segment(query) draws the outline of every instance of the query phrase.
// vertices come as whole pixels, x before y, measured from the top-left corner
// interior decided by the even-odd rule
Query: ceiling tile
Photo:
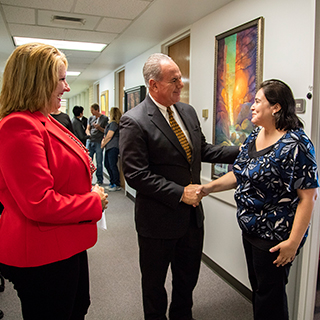
[[[101,53],[89,51],[85,51],[69,50],[64,49],[62,50],[61,50],[68,58],[77,59],[78,62],[82,60],[84,61],[84,63],[90,62],[90,63],[94,61],[100,54]]]
[[[76,41],[80,41],[96,43],[104,43],[108,44],[113,40],[114,40],[117,35],[117,34],[112,33],[108,33],[89,31],[83,31],[67,29],[65,36],[65,40]]]
[[[52,1],[36,0],[0,0],[1,5],[2,4],[6,4],[14,6],[19,6],[29,8],[35,8],[51,10],[63,11],[67,11],[67,12],[71,11],[73,4],[74,0],[56,0]]]
[[[129,26],[129,25],[132,21],[131,20],[117,19],[107,18],[103,18],[103,19],[99,24],[96,29],[97,31],[112,32],[117,33],[121,33],[125,28]]]
[[[72,59],[68,59],[67,57],[68,61],[68,71],[75,71],[82,72],[91,64],[87,64],[81,63],[83,64],[78,64],[73,62]]]
[[[116,0],[118,1],[110,0],[96,0],[92,1],[84,0],[78,0],[76,4],[74,12],[79,13],[86,13],[96,15],[101,15],[106,17],[110,17],[128,19],[134,19],[145,10],[150,3],[145,1],[135,0]]]
[[[9,28],[12,35],[12,36],[29,37],[38,38],[51,39],[64,40],[65,38],[65,29],[61,28],[55,28],[45,27],[33,26],[17,24],[9,24]]]
[[[9,23],[13,23],[32,24],[36,24],[35,14],[35,10],[33,9],[17,7],[3,5],[4,15],[5,13],[6,21]]]

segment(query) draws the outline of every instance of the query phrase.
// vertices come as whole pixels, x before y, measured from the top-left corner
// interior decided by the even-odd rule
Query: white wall
[[[145,84],[142,71],[143,65],[150,55],[156,52],[161,52],[161,47],[162,46],[158,45],[147,51],[143,54],[134,59],[125,65],[125,89],[129,89],[133,87],[141,85],[145,85]]]
[[[197,110],[200,117],[202,109],[209,109],[209,116],[208,120],[201,119],[202,129],[207,138],[211,143],[213,128],[213,101],[214,75],[211,71],[214,67],[214,50],[215,36],[242,24],[262,16],[265,20],[264,29],[264,47],[263,56],[264,60],[263,79],[278,78],[288,83],[296,98],[305,98],[310,86],[313,86],[313,65],[315,0],[270,0],[266,1],[260,0],[236,0],[194,24],[191,28],[191,71],[190,75],[191,103]],[[212,197],[207,197],[203,202],[206,214],[204,251],[208,256],[241,282],[249,287],[239,231],[235,221],[235,208]],[[304,121],[306,132],[311,133],[312,101],[307,100],[306,111],[301,117]],[[295,268],[293,269],[289,287],[290,309],[293,313],[294,285]],[[210,164],[203,164],[202,176],[204,183],[210,179],[211,169]]]
[[[242,24],[262,16],[265,20],[264,22],[263,79],[278,78],[289,84],[296,98],[305,98],[313,84],[313,62],[315,17],[315,0],[235,0],[217,11],[209,15],[190,26],[191,34],[190,87],[190,102],[196,109],[205,135],[208,141],[212,143],[213,121],[214,55],[215,36]],[[232,204],[228,204],[213,197],[208,197],[203,200],[206,215],[205,226],[205,240],[204,251],[209,257],[242,283],[249,287],[241,240],[241,234],[237,224],[235,215],[236,209]],[[125,87],[128,88],[143,84],[142,71],[143,64],[150,54],[161,51],[161,43],[125,65]],[[306,100],[306,113],[301,115],[308,135],[311,131],[312,101]],[[211,165],[203,164],[202,176],[203,182],[209,181],[211,176]],[[105,78],[100,81],[100,91],[113,88],[112,77],[108,80]],[[289,285],[291,310],[293,310],[293,297],[295,283],[294,278]],[[201,117],[202,109],[209,109],[209,117],[206,121]],[[232,192],[227,192],[225,198],[232,203]],[[291,270],[295,275],[295,269]]]

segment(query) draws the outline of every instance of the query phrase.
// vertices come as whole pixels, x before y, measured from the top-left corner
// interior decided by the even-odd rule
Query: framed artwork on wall
[[[146,88],[143,84],[142,86],[139,86],[135,87],[125,90],[124,99],[124,112],[125,112],[131,109],[143,101],[146,95]]]
[[[251,121],[251,106],[254,102],[255,95],[258,87],[262,80],[263,58],[263,27],[264,21],[263,16],[218,35],[215,38],[215,62],[214,99],[213,140],[214,144],[229,146],[240,146],[253,129]],[[232,165],[222,164],[212,164],[212,178],[216,178],[226,173],[232,169]]]
[[[107,116],[109,115],[109,90],[106,90],[101,93],[100,99],[101,109],[101,113]]]

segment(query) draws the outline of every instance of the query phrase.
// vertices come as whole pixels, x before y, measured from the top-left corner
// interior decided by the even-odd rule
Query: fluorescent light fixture
[[[13,37],[15,45],[18,46],[29,43],[33,42],[37,42],[47,44],[54,46],[59,49],[75,50],[84,51],[88,51],[101,52],[107,45],[108,44],[92,43],[86,42],[66,41],[62,40],[40,39],[36,38],[18,37]]]
[[[80,75],[81,72],[73,71],[67,71],[67,76],[76,76]]]

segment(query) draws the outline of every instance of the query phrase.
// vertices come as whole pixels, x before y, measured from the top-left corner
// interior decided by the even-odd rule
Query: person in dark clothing
[[[74,106],[73,111],[74,117],[72,120],[72,125],[75,137],[76,136],[84,145],[86,145],[86,141],[89,137],[90,139],[90,135],[86,135],[85,129],[86,129],[81,119],[83,115],[83,108],[79,106]]]
[[[142,277],[142,289],[145,320],[157,319],[166,320],[168,302],[165,284],[169,264],[172,271],[172,296],[169,312],[169,319],[192,320],[193,291],[197,283],[200,267],[203,244],[204,228],[203,224],[204,214],[200,199],[195,192],[196,185],[200,183],[201,162],[218,163],[233,163],[239,151],[238,147],[217,146],[207,143],[202,131],[196,112],[192,106],[179,102],[183,84],[180,69],[170,57],[162,54],[153,54],[145,63],[143,73],[149,92],[144,101],[122,115],[120,122],[120,136],[119,145],[123,171],[128,185],[136,190],[135,211],[135,218],[140,254],[140,266]]]
[[[121,190],[120,183],[120,176],[117,164],[118,163],[119,149],[119,124],[121,116],[122,115],[120,109],[113,107],[110,111],[110,121],[105,129],[105,135],[101,143],[101,148],[106,148],[105,155],[104,164],[109,174],[110,185],[107,189],[110,191],[117,191]]]
[[[82,115],[80,119],[82,122],[85,128],[87,128],[88,120],[84,115],[83,117],[84,109],[82,106],[79,106],[80,110],[81,108],[81,113]]]
[[[54,112],[50,113],[52,114],[50,115],[58,121],[71,132],[74,133],[71,121],[69,115],[59,110],[59,108],[57,108]]]
[[[251,121],[256,127],[246,139],[233,166],[233,170],[221,177],[199,188],[199,192],[204,196],[212,192],[217,192],[236,188],[234,198],[237,204],[237,219],[242,232],[242,240],[247,263],[248,277],[252,288],[254,320],[289,320],[286,288],[290,269],[293,261],[306,240],[307,232],[315,202],[317,198],[319,183],[314,145],[303,130],[303,124],[296,114],[296,103],[292,92],[289,86],[281,80],[272,79],[265,81],[261,84],[255,97],[255,103],[251,106],[252,116]]]

